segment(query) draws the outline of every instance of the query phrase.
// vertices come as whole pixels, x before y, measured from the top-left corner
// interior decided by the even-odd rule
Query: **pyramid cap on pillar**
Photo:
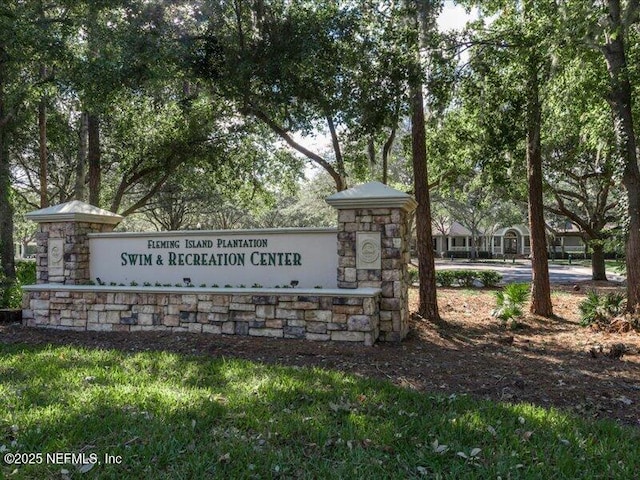
[[[40,223],[77,222],[81,222],[116,225],[123,220],[122,216],[78,200],[75,200],[65,203],[53,206],[30,212],[25,215],[30,220]]]
[[[417,203],[412,196],[404,192],[399,191],[379,182],[369,182],[371,183],[362,184],[334,194],[324,199],[327,203],[337,209],[362,208],[398,208],[408,212],[412,211],[417,207]]]

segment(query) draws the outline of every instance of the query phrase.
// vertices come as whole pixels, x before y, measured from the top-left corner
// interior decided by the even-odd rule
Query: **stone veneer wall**
[[[338,220],[338,253],[339,257],[338,276],[338,288],[381,288],[380,319],[380,340],[389,341],[400,341],[407,335],[409,330],[408,287],[409,283],[408,266],[410,259],[407,223],[407,212],[399,208],[351,209],[339,209]],[[356,232],[381,232],[381,270],[356,269]]]
[[[69,221],[56,223],[39,223],[36,235],[37,249],[36,259],[37,283],[41,284],[48,283],[61,283],[69,285],[87,284],[90,280],[89,261],[89,241],[87,233],[108,232],[113,231],[114,225],[98,223],[74,222]],[[64,239],[64,275],[50,275],[48,265],[48,247],[49,239],[60,238]]]
[[[187,292],[165,291],[148,289],[93,287],[70,287],[47,285],[47,287],[31,287],[25,298],[23,317],[25,325],[80,330],[124,331],[162,330],[176,332],[189,332],[305,339],[319,341],[342,341],[359,342],[370,347],[379,336],[379,291],[371,290],[342,294],[335,292],[296,292],[220,293],[197,289]]]

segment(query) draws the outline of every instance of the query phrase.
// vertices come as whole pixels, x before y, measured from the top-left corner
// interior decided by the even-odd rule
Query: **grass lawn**
[[[592,267],[591,259],[573,258],[570,264],[568,259],[549,259],[549,264],[554,265],[572,265],[577,266]],[[619,269],[624,267],[624,260],[620,260],[606,259],[605,264],[607,271],[617,272]]]
[[[324,370],[267,366],[243,361],[184,356],[159,352],[129,353],[64,347],[0,346],[0,454],[42,453],[40,465],[10,465],[0,460],[0,478],[49,478],[178,479],[223,478],[368,478],[449,478],[632,479],[640,476],[640,431],[608,422],[587,420],[523,404],[513,405],[473,401],[468,398],[427,395],[381,382]],[[56,452],[83,453],[91,460],[84,465],[61,464],[45,455]],[[106,464],[103,456],[121,457],[121,464]]]

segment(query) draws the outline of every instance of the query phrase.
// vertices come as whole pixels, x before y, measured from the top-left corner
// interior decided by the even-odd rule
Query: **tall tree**
[[[39,173],[40,195],[40,207],[44,208],[48,206],[48,196],[47,160],[47,97],[46,92],[43,92],[38,105],[38,119],[39,141]],[[39,0],[38,5],[38,13],[39,25],[42,29],[46,28],[47,19],[43,1]],[[43,62],[40,66],[40,78],[43,82],[48,76],[48,68]]]
[[[562,4],[562,22],[566,38],[572,40],[571,44],[581,56],[585,50],[593,50],[598,52],[603,60],[608,72],[608,86],[602,91],[609,104],[616,140],[616,152],[614,158],[614,180],[626,190],[623,204],[624,218],[623,226],[626,232],[625,246],[627,279],[627,308],[629,312],[637,311],[640,300],[640,170],[638,166],[637,137],[634,115],[637,115],[634,90],[640,80],[635,65],[637,61],[637,50],[635,46],[638,41],[637,25],[640,19],[640,3],[636,0],[601,0],[590,2],[584,2],[576,0],[565,0]]]
[[[44,44],[47,44],[47,31],[41,31],[37,24],[38,18],[37,6],[30,2],[5,1],[0,4],[0,262],[2,271],[7,278],[13,279],[15,275],[13,233],[13,209],[11,187],[10,144],[18,126],[26,121],[23,115],[33,90],[43,80],[39,78],[38,63]]]
[[[552,316],[553,310],[551,301],[545,226],[544,215],[541,137],[542,121],[541,117],[542,109],[540,95],[540,77],[542,66],[542,60],[538,54],[532,51],[528,55],[527,61],[526,98],[526,151],[528,195],[528,211],[531,247],[532,277],[532,290],[530,312],[546,317]]]
[[[550,292],[543,203],[542,142],[542,115],[543,95],[542,91],[550,71],[550,60],[540,53],[541,44],[553,51],[552,35],[556,13],[554,5],[526,0],[516,3],[500,0],[479,4],[485,13],[496,16],[488,26],[479,21],[469,43],[473,47],[471,51],[472,84],[471,91],[480,92],[478,99],[469,98],[469,102],[477,104],[478,118],[483,125],[484,132],[494,145],[493,151],[485,165],[492,168],[493,174],[502,184],[522,169],[505,169],[505,159],[510,162],[521,154],[520,144],[524,143],[524,158],[531,239],[532,279],[531,312],[548,317],[553,314]]]
[[[412,52],[415,56],[414,65],[420,66],[418,71],[414,70],[410,79],[410,95],[412,160],[414,179],[414,194],[418,205],[415,215],[419,272],[419,298],[418,315],[435,322],[440,320],[437,302],[435,271],[435,259],[432,236],[431,213],[431,205],[429,189],[426,140],[425,103],[423,93],[423,67],[428,68],[423,57],[424,53],[434,46],[435,19],[441,7],[441,1],[410,2],[408,11],[410,15],[409,21],[414,30]]]
[[[622,165],[622,183],[627,193],[628,233],[626,248],[627,300],[627,310],[631,312],[640,310],[640,170],[638,163],[636,135],[633,115],[634,99],[627,59],[627,37],[630,26],[639,21],[640,3],[636,0],[628,0],[625,5],[619,0],[604,0],[606,10],[604,40],[600,47],[609,72],[610,84],[609,100],[613,115],[617,140],[618,151]]]
[[[358,6],[348,1],[252,2],[237,0],[233,2],[209,3],[209,19],[206,33],[194,42],[194,67],[200,77],[210,80],[218,92],[235,102],[243,114],[265,124],[289,147],[312,163],[328,172],[333,179],[337,190],[345,190],[350,169],[362,169],[372,156],[367,146],[372,139],[390,146],[399,115],[398,98],[402,98],[406,83],[404,54],[394,36],[394,9],[390,2],[364,2]],[[305,137],[319,131],[327,135],[329,148],[324,150],[308,143]],[[379,135],[384,128],[388,135]]]
[[[548,193],[545,205],[548,211],[563,217],[578,227],[582,238],[591,253],[592,280],[606,280],[604,250],[611,226],[619,222],[616,205],[620,202],[621,189],[615,180],[615,136],[611,119],[611,111],[603,93],[608,87],[608,73],[599,53],[595,50],[577,49],[573,47],[556,56],[556,74],[550,79],[544,117],[547,134],[543,155],[545,178],[545,187]]]
[[[548,165],[545,176],[545,185],[549,192],[549,199],[545,206],[548,211],[565,218],[578,227],[583,241],[591,253],[592,280],[607,280],[605,264],[605,244],[611,233],[611,228],[619,219],[616,214],[617,205],[620,199],[620,189],[615,185],[613,170],[612,152],[608,149],[594,151],[581,147],[582,141],[577,138],[569,139],[569,143],[553,146],[551,151],[545,155],[545,165]]]

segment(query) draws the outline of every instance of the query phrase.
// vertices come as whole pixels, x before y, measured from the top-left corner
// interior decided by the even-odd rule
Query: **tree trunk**
[[[477,239],[477,233],[478,233],[475,227],[471,229],[472,236],[471,234],[471,238],[470,259],[472,260],[476,260],[478,256],[478,251],[479,251]]]
[[[40,208],[46,208],[48,205],[48,197],[47,193],[48,187],[47,140],[47,99],[44,93],[40,100],[38,110],[39,144],[39,178],[40,200]],[[46,21],[45,9],[43,4],[43,0],[38,1],[38,11],[39,21],[44,25]],[[43,81],[47,78],[47,68],[44,64],[40,64],[40,80]]]
[[[374,138],[369,138],[367,145],[367,154],[369,162],[370,177],[372,181],[375,177],[375,155],[376,157]]]
[[[5,108],[5,66],[2,60],[6,58],[4,46],[0,43],[0,265],[1,271],[5,276],[11,280],[15,279],[15,268],[13,234],[13,205],[11,199],[10,190],[11,186],[10,179],[10,170],[7,126],[9,122],[9,115]]]
[[[551,299],[544,216],[542,162],[540,129],[541,131],[541,107],[539,95],[539,84],[538,75],[539,63],[533,55],[529,58],[527,86],[527,149],[526,153],[528,178],[528,202],[531,248],[532,281],[530,313],[550,318],[553,314]]]
[[[8,137],[5,126],[0,126],[0,262],[4,276],[10,279],[15,279],[15,268],[13,234],[13,207],[10,196],[10,171],[9,158]],[[0,85],[0,121],[4,116],[2,98],[3,93],[1,83]]]
[[[86,178],[88,147],[88,114],[84,111],[80,117],[79,140],[79,144],[76,168],[76,180],[74,190],[74,198],[83,202],[86,198]]]
[[[100,123],[98,115],[92,114],[88,114],[88,157],[89,179],[89,204],[96,206],[100,206],[101,170],[100,134]]]
[[[606,272],[606,265],[604,255],[604,246],[601,241],[595,241],[591,242],[590,247],[592,251],[591,265],[592,267],[592,280],[597,281],[607,281]]]
[[[633,107],[632,91],[626,59],[624,36],[624,29],[622,25],[619,0],[609,0],[608,4],[611,27],[611,33],[607,36],[606,43],[602,48],[610,78],[610,91],[609,102],[612,109],[619,153],[624,163],[622,182],[627,194],[627,210],[629,222],[626,246],[627,304],[627,312],[633,312],[640,304],[640,174],[636,149],[636,142],[632,115]]]
[[[47,177],[48,173],[47,164],[47,109],[46,98],[42,98],[40,101],[38,111],[39,139],[39,168],[40,208],[46,208],[48,205],[47,187],[48,183]]]
[[[388,182],[388,161],[392,146],[395,140],[397,126],[394,126],[391,131],[389,136],[386,141],[383,147],[382,156],[382,183],[386,185]]]
[[[625,170],[625,174],[623,178],[623,184],[627,192],[628,199],[629,229],[626,245],[626,266],[627,288],[627,312],[640,311],[640,173],[637,172],[637,163],[635,163],[635,168],[629,165]],[[636,173],[629,172],[636,169]]]
[[[428,2],[407,2],[411,4],[412,16],[409,20],[415,28],[416,42],[411,46],[414,56],[415,64],[409,66],[413,71],[409,82],[410,94],[412,157],[412,162],[414,177],[414,195],[418,204],[415,215],[415,223],[417,244],[416,246],[419,265],[419,299],[418,314],[434,323],[440,321],[436,293],[435,260],[432,235],[431,210],[428,177],[426,142],[426,134],[422,74],[423,65],[422,53],[427,47],[427,38],[430,32],[435,28],[436,6]]]
[[[418,312],[421,316],[434,322],[440,320],[437,303],[434,253],[432,243],[431,209],[428,182],[425,123],[422,86],[418,81],[418,85],[413,85],[411,93],[412,100],[411,107],[412,157],[414,180],[414,191],[416,200],[418,204],[416,211],[416,225],[417,251],[419,266],[419,303]]]

